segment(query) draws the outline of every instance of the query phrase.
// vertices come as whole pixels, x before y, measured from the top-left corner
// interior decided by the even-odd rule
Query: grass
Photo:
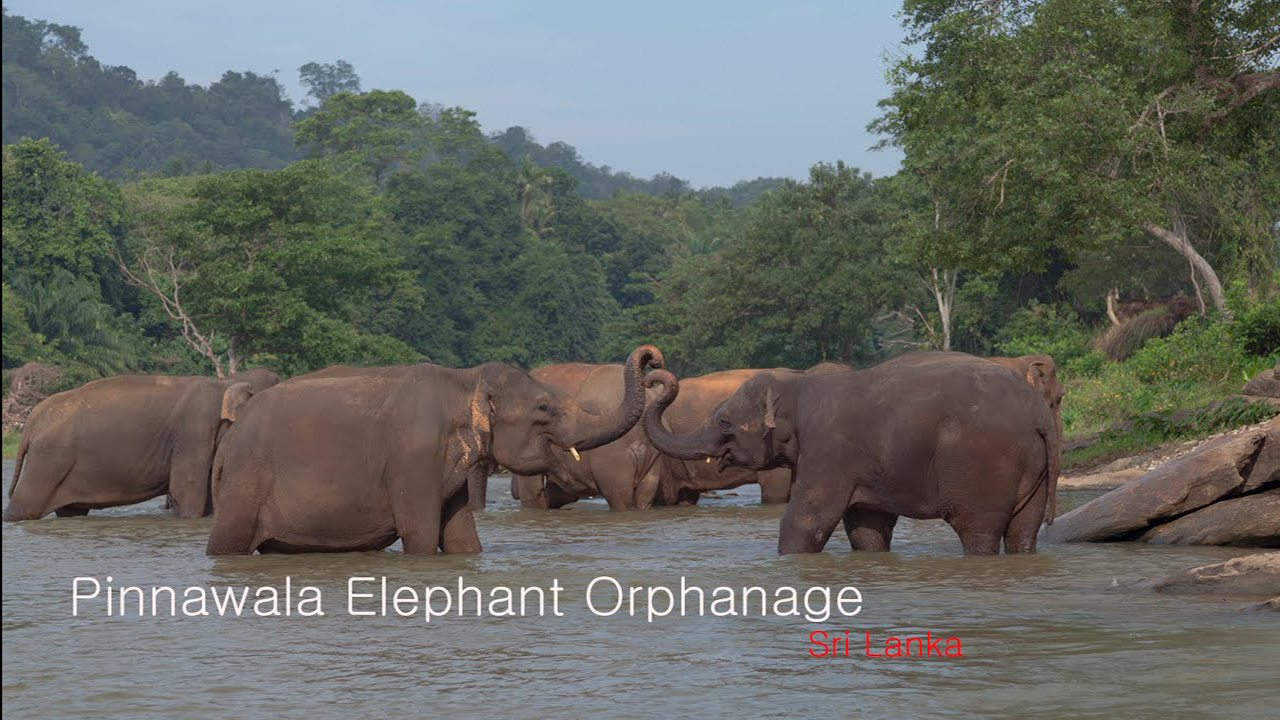
[[[1065,453],[1062,466],[1067,469],[1092,466],[1118,458],[1136,455],[1172,443],[1204,437],[1227,430],[1264,421],[1277,415],[1276,409],[1265,403],[1250,404],[1239,398],[1230,398],[1217,402],[1212,402],[1194,410],[1154,412],[1135,418],[1129,423],[1102,431],[1095,444]]]
[[[15,458],[21,437],[21,432],[11,432],[4,435],[3,440],[3,458],[8,459]]]

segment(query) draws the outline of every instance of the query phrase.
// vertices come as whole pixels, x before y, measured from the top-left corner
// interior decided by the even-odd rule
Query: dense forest
[[[906,154],[900,173],[878,179],[838,161],[817,164],[803,181],[762,178],[702,191],[669,174],[643,179],[587,162],[566,142],[541,145],[522,127],[486,135],[472,112],[389,90],[367,89],[347,62],[309,63],[298,70],[310,98],[296,107],[273,76],[230,71],[208,87],[185,83],[175,72],[153,81],[91,57],[76,28],[3,14],[3,362],[6,370],[34,361],[62,368],[61,387],[116,372],[221,373],[262,365],[290,375],[331,364],[441,363],[460,367],[497,359],[529,367],[556,361],[616,361],[638,342],[656,342],[680,374],[734,367],[805,367],[826,359],[866,365],[910,349],[941,348],[984,354],[1053,353],[1069,382],[1068,430],[1098,430],[1111,420],[1205,403],[1280,358],[1280,70],[1280,15],[1272,3],[1138,3],[1107,0],[974,3],[955,0],[906,0],[902,13],[910,49],[889,66],[892,89],[873,128]]]

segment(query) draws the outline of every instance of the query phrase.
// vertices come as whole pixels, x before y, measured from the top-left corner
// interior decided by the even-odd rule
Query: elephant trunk
[[[611,416],[593,414],[583,409],[571,398],[565,399],[564,428],[560,444],[576,456],[578,451],[588,450],[610,443],[625,434],[640,420],[645,408],[645,393],[644,370],[646,365],[655,369],[664,367],[664,360],[660,351],[652,345],[644,345],[635,349],[626,360],[623,373],[624,395],[621,405]]]
[[[710,438],[711,430],[707,421],[695,432],[688,434],[676,434],[669,431],[662,423],[662,416],[668,406],[677,398],[679,390],[678,380],[670,373],[665,371],[657,371],[645,378],[645,385],[651,387],[659,383],[663,386],[661,391],[644,413],[644,429],[650,441],[659,452],[670,457],[682,460],[697,460],[709,458],[715,447],[715,442]]]

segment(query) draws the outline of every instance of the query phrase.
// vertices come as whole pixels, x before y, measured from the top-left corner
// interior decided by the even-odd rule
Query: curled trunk
[[[624,396],[619,408],[611,415],[597,415],[584,410],[571,398],[564,399],[565,423],[562,446],[575,451],[587,450],[607,444],[627,433],[640,420],[645,408],[645,386],[644,369],[646,365],[653,368],[662,368],[664,364],[661,352],[653,345],[643,345],[633,350],[623,366]]]
[[[662,415],[679,394],[679,383],[671,373],[664,371],[651,373],[645,380],[645,385],[651,387],[660,383],[664,388],[644,413],[644,429],[650,441],[658,451],[668,456],[682,460],[698,460],[710,457],[715,450],[719,436],[706,421],[693,433],[683,435],[670,432],[662,423]]]

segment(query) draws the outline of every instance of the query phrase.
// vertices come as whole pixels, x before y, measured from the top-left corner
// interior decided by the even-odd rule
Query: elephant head
[[[492,456],[500,464],[518,474],[536,475],[551,471],[558,463],[551,445],[568,451],[577,459],[579,451],[588,450],[612,442],[630,430],[642,416],[645,404],[643,374],[645,365],[659,369],[664,365],[661,351],[647,344],[634,350],[626,361],[623,375],[624,397],[619,407],[610,414],[594,414],[582,408],[567,394],[553,387],[536,381],[529,374],[506,365],[483,366],[470,403],[471,426],[482,435],[487,436]]]
[[[687,434],[671,433],[662,423],[662,413],[678,397],[679,385],[675,377],[666,371],[658,371],[645,378],[646,386],[661,384],[663,389],[644,414],[644,428],[652,444],[663,454],[682,460],[717,460],[720,470],[732,466],[763,470],[793,465],[795,458],[794,382],[803,374],[791,371],[763,371],[746,382],[731,396],[720,403],[697,429]]]
[[[238,373],[227,379],[228,383],[223,392],[221,411],[221,420],[229,422],[236,422],[238,409],[255,394],[279,383],[281,379],[275,373],[264,369],[254,369],[242,373]]]

